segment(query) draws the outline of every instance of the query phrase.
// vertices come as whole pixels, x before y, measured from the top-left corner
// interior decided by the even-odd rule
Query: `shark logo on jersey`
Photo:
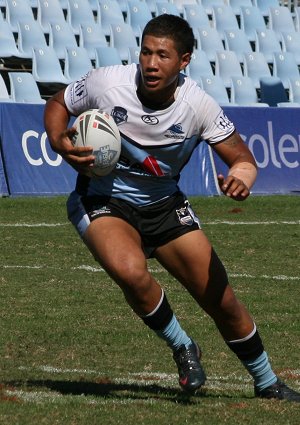
[[[185,138],[184,131],[183,133],[182,127],[180,123],[176,124],[173,124],[167,131],[164,136],[168,138],[183,139]]]
[[[115,106],[112,110],[111,114],[115,121],[117,125],[127,122],[128,118],[128,114],[126,109],[120,106]]]

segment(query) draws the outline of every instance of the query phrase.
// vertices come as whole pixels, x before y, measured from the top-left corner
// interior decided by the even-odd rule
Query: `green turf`
[[[252,382],[243,368],[223,342],[211,321],[173,278],[169,276],[155,260],[149,261],[149,266],[166,291],[173,307],[185,328],[202,346],[204,353],[203,361],[208,377],[206,388],[201,395],[186,398],[178,388],[176,370],[171,354],[162,341],[158,340],[131,311],[124,301],[121,291],[94,261],[67,220],[65,210],[65,197],[48,198],[0,198],[0,289],[0,424],[17,425],[56,424],[69,425],[98,425],[122,424],[126,425],[241,424],[300,424],[300,405],[282,402],[260,400],[253,398]],[[299,354],[300,350],[300,313],[299,309],[300,279],[299,269],[300,237],[300,198],[296,196],[257,196],[239,204],[223,197],[209,198],[191,198],[192,203],[203,223],[203,227],[225,264],[234,290],[251,311],[259,328],[274,368],[281,378],[294,388],[300,390]]]

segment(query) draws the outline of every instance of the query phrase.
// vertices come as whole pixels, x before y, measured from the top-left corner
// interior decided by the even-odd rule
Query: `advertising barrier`
[[[75,171],[51,150],[43,125],[43,105],[38,105],[3,103],[0,106],[0,148],[0,195],[22,196],[27,195],[56,195],[69,193],[74,187],[76,175]],[[233,122],[254,155],[258,165],[258,177],[252,191],[257,194],[294,193],[300,193],[300,108],[268,108],[228,107],[224,109],[228,116]],[[204,141],[194,152],[189,162],[183,170],[179,183],[182,190],[189,195],[205,195],[209,196],[219,194],[216,179],[216,173],[227,173],[226,166],[212,152]]]

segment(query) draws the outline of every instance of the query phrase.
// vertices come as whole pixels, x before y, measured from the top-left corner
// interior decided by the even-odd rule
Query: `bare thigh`
[[[91,222],[86,231],[83,240],[95,258],[112,278],[121,288],[127,301],[136,313],[140,315],[145,315],[151,312],[157,305],[161,296],[161,287],[148,271],[146,258],[142,249],[140,234],[128,223],[120,218],[112,217],[101,217]]]

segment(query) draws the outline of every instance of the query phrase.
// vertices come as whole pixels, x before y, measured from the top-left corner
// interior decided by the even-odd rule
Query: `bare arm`
[[[71,140],[75,132],[75,128],[68,128],[69,118],[70,120],[70,114],[64,102],[64,90],[62,90],[49,99],[45,107],[44,118],[44,124],[50,144],[53,150],[59,154],[77,171],[86,174],[86,167],[90,166],[94,161],[94,157],[92,154],[92,149],[88,147],[73,147]]]
[[[252,154],[238,133],[234,132],[229,138],[213,147],[215,151],[228,166],[229,168],[228,176],[225,178],[222,174],[218,175],[219,186],[222,192],[227,196],[239,201],[246,199],[250,195],[250,190],[255,181],[257,173],[257,168],[255,160]]]

